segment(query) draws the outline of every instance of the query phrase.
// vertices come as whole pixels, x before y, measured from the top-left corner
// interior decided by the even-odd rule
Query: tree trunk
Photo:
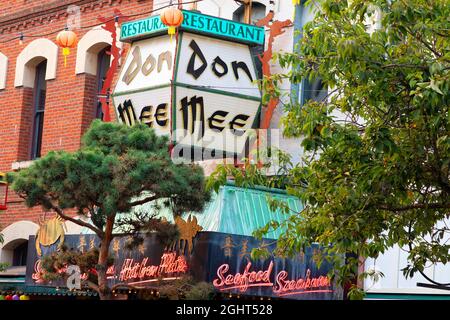
[[[112,234],[114,223],[115,216],[111,217],[108,217],[106,223],[104,235],[103,239],[101,241],[99,256],[97,271],[98,275],[99,296],[101,300],[112,300],[112,294],[111,290],[108,286],[107,281],[107,263],[109,254],[109,250],[110,244],[112,240]]]

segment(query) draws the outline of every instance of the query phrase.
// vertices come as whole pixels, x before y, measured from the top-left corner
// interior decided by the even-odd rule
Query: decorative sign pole
[[[291,20],[279,21],[273,21],[274,16],[274,12],[272,10],[266,17],[258,21],[256,25],[261,27],[265,26],[265,27],[269,28],[269,38],[267,46],[267,50],[259,58],[262,63],[263,73],[264,77],[270,80],[272,75],[270,62],[271,62],[273,55],[273,45],[275,38],[284,33],[284,29],[292,24]],[[263,129],[268,129],[274,112],[279,102],[279,98],[272,98],[267,105],[266,110],[261,127]]]
[[[291,20],[279,21],[273,21],[274,15],[274,11],[270,11],[270,13],[264,18],[256,22],[256,25],[260,27],[267,27],[269,30],[269,37],[266,50],[263,54],[258,56],[262,64],[263,77],[269,80],[272,76],[271,63],[270,63],[273,57],[273,45],[275,38],[284,33],[284,29],[292,24]],[[279,98],[273,97],[263,109],[265,110],[262,115],[260,128],[264,130],[269,128],[275,110],[279,103]],[[253,153],[254,148],[258,149],[263,141],[261,135],[259,133],[258,138],[251,148],[250,157]],[[258,162],[258,166],[262,168],[262,163]],[[245,164],[240,167],[244,168]]]
[[[198,10],[197,3],[198,2],[194,2],[192,3],[191,4],[189,10],[196,11]]]
[[[103,119],[106,123],[111,121],[109,106],[110,93],[113,80],[115,72],[118,68],[120,59],[123,51],[117,46],[117,42],[118,38],[116,24],[119,20],[124,21],[128,20],[123,16],[119,10],[115,9],[114,12],[114,19],[102,17],[98,17],[98,21],[104,22],[103,29],[111,33],[112,43],[110,52],[108,52],[112,57],[112,61],[110,67],[107,72],[105,80],[103,84],[102,90],[99,96],[100,103],[102,104]]]
[[[252,0],[243,0],[245,6],[244,17],[244,23],[251,24],[251,20],[252,6]]]

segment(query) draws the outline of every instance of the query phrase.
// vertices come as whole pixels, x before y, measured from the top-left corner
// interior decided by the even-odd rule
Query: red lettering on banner
[[[161,261],[159,265],[147,265],[149,258],[145,258],[140,262],[135,262],[134,259],[126,259],[123,264],[120,273],[119,280],[122,281],[137,280],[135,279],[141,280],[149,278],[157,278],[161,276],[166,275],[178,273],[186,273],[188,269],[188,266],[184,256],[179,256],[177,257],[176,253],[166,253],[161,257]]]
[[[32,273],[32,279],[37,283],[42,283],[47,282],[43,279],[43,275],[45,272],[45,270],[43,270],[42,265],[41,259],[39,259],[35,262],[34,267],[34,273]],[[67,267],[63,267],[57,270],[56,269],[56,273],[63,274],[65,274],[67,270]],[[80,275],[81,280],[87,280],[88,278],[88,273],[84,273]],[[90,272],[96,274],[96,270],[91,268]]]
[[[285,271],[279,272],[275,280],[276,284],[273,289],[273,292],[277,295],[282,296],[289,295],[304,294],[309,293],[332,292],[331,287],[331,283],[329,277],[325,276],[320,276],[316,278],[311,278],[310,276],[311,272],[308,268],[305,278],[295,279],[297,280],[291,280],[287,279],[289,274]]]
[[[253,265],[249,261],[243,273],[237,273],[234,275],[230,274],[225,276],[225,275],[229,269],[229,264],[224,264],[219,267],[217,273],[218,279],[213,280],[213,285],[217,288],[222,291],[235,289],[239,289],[241,292],[245,292],[250,287],[258,287],[271,286],[274,284],[270,281],[270,277],[273,267],[273,262],[271,262],[267,270],[263,271],[250,271],[251,265]]]
[[[213,280],[214,287],[222,291],[237,289],[242,292],[246,292],[251,287],[267,287],[271,286],[274,294],[280,296],[314,293],[329,293],[333,292],[330,279],[326,276],[320,276],[315,278],[311,278],[311,270],[307,270],[305,278],[301,278],[294,280],[288,280],[288,272],[284,271],[280,271],[275,278],[275,286],[270,280],[270,278],[273,267],[273,262],[271,262],[267,270],[263,271],[250,271],[251,266],[251,262],[249,262],[244,269],[243,273],[227,274],[229,271],[229,264],[224,264],[219,267],[217,271],[217,278]]]
[[[148,256],[138,263],[133,259],[126,259],[123,264],[119,274],[119,281],[142,280],[152,278],[158,278],[161,276],[184,273],[188,272],[188,266],[184,256],[179,256],[175,253],[166,253],[161,257],[161,261],[159,265],[150,265]],[[45,272],[42,268],[40,259],[36,261],[34,268],[34,273],[32,273],[32,279],[39,284],[45,282],[42,276]],[[114,264],[107,269],[107,279],[116,279],[116,269]],[[88,274],[86,273],[81,274],[81,280],[88,280]],[[61,274],[66,272],[67,268],[64,267],[56,271]],[[94,268],[88,271],[96,276],[97,272]]]

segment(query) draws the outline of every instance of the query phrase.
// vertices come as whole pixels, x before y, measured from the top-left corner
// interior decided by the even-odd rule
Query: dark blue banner
[[[170,281],[186,275],[191,275],[194,279],[212,284],[218,292],[235,295],[247,295],[306,300],[333,300],[342,298],[342,293],[330,280],[327,275],[331,266],[324,261],[319,269],[313,260],[314,251],[320,250],[320,246],[312,246],[302,253],[288,259],[279,257],[274,254],[276,244],[275,240],[266,239],[260,241],[253,237],[211,232],[198,232],[191,245],[184,241],[175,244],[170,248],[164,248],[155,235],[146,238],[143,244],[133,249],[127,249],[127,244],[130,238],[126,236],[115,238],[111,244],[110,253],[114,258],[114,265],[109,268],[107,273],[110,286],[122,284],[131,285],[136,288],[153,286],[163,281]],[[62,282],[45,283],[42,279],[42,270],[35,243],[35,237],[30,237],[26,281],[27,285],[35,284],[53,286],[65,286]],[[85,252],[91,248],[98,247],[98,238],[93,235],[65,235],[64,245],[71,250],[79,250]],[[251,259],[251,249],[263,246],[271,253],[268,258],[255,260]],[[58,249],[58,242],[50,247],[39,246],[43,256]]]

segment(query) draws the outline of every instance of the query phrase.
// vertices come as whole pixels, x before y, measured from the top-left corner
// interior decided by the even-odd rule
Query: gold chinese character
[[[91,250],[95,248],[95,238],[91,238],[89,243],[89,247]]]
[[[81,235],[79,239],[79,243],[78,247],[81,252],[84,253],[85,250],[86,240],[84,235]]]
[[[146,248],[144,243],[143,243],[138,246],[138,250],[143,256],[145,253]]]
[[[248,249],[248,240],[243,240],[241,244],[241,249],[239,257],[242,259],[244,257],[249,257],[250,253]]]
[[[114,251],[116,256],[118,256],[118,253],[120,249],[120,240],[116,238],[115,240],[114,238],[113,247],[113,251]]]
[[[225,239],[224,246],[223,244],[222,249],[224,249],[224,253],[225,257],[232,257],[232,248],[235,247],[231,236],[227,236]]]

